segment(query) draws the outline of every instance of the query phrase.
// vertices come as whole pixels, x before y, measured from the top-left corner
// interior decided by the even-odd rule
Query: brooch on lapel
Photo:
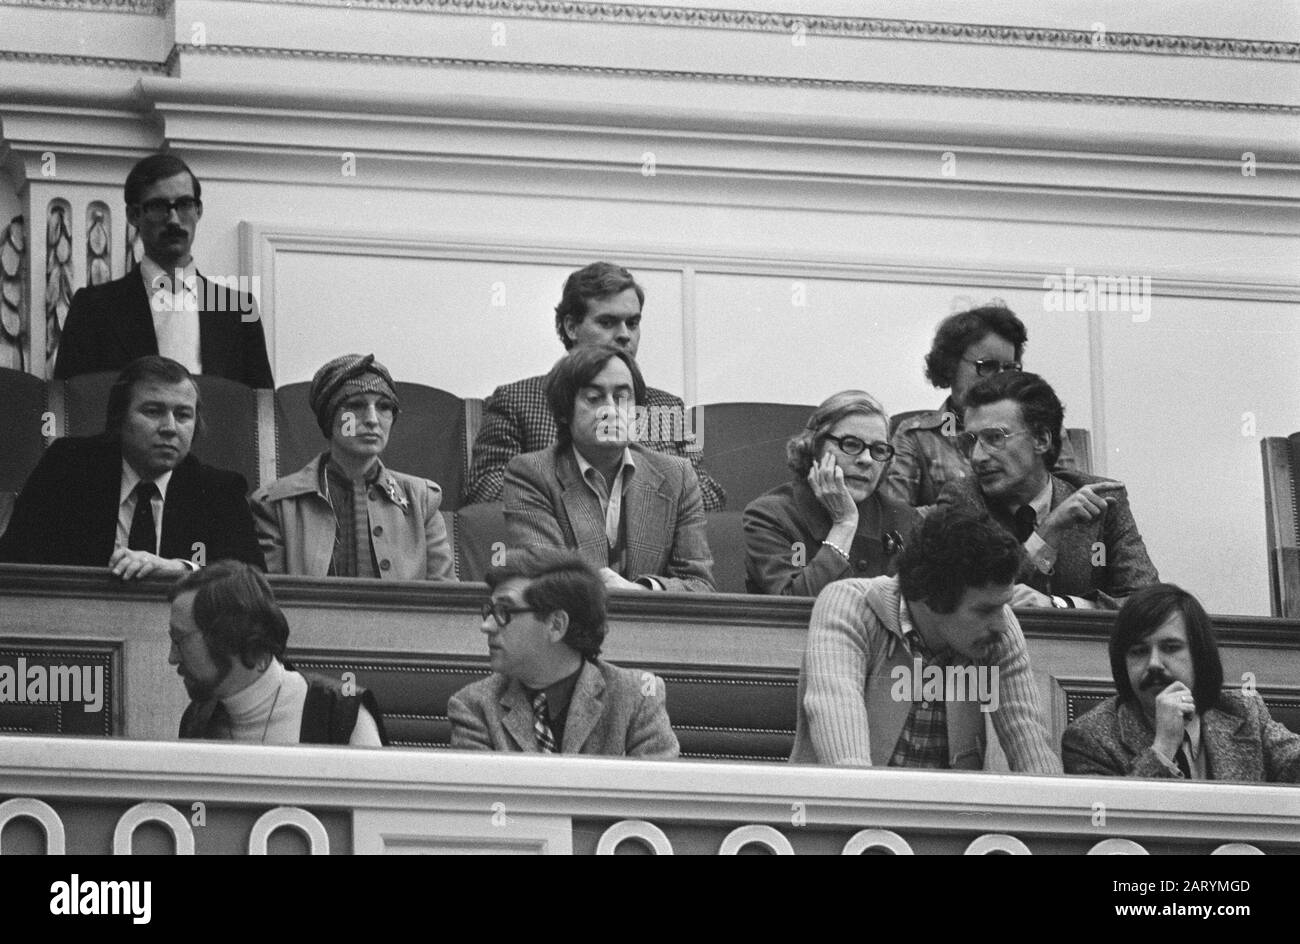
[[[883,553],[887,556],[892,556],[902,551],[904,546],[901,534],[895,530],[891,530],[882,533],[882,547]]]
[[[381,484],[384,488],[390,500],[405,511],[409,509],[409,502],[406,497],[398,491],[396,481],[391,475],[387,475]]]

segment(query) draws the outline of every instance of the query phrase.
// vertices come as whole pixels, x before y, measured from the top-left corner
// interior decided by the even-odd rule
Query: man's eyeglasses
[[[985,377],[997,374],[1004,371],[1010,371],[1019,372],[1023,370],[1022,364],[1018,361],[1000,361],[996,359],[985,359],[971,360],[963,357],[964,362],[973,364],[979,377]]]
[[[201,200],[188,196],[172,201],[160,198],[151,199],[139,204],[142,215],[152,223],[162,223],[167,221],[173,208],[181,218],[191,217],[201,210],[202,206]]]
[[[481,616],[485,621],[490,614],[499,627],[504,628],[508,626],[513,615],[521,613],[528,613],[537,612],[532,608],[512,608],[502,601],[484,601],[481,607]]]
[[[845,454],[849,456],[857,456],[868,450],[872,458],[881,462],[891,459],[895,453],[894,447],[889,443],[880,441],[868,443],[857,437],[850,435],[839,437],[827,434],[826,439],[834,443]]]
[[[1011,431],[1003,427],[991,427],[975,432],[966,431],[956,437],[956,446],[965,457],[970,458],[977,442],[982,443],[988,451],[993,452],[1001,451],[1009,439],[1015,436],[1028,434],[1027,430]]]

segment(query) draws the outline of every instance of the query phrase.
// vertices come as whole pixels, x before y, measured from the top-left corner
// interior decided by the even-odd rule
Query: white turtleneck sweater
[[[230,717],[232,740],[237,742],[291,745],[299,743],[303,711],[309,684],[301,674],[287,670],[279,660],[273,658],[267,670],[255,681],[240,691],[221,700]],[[359,710],[357,720],[349,743],[356,745],[381,746],[377,724],[363,705]]]

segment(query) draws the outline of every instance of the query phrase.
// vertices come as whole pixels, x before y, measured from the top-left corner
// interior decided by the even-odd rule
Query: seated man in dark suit
[[[122,372],[108,394],[106,432],[100,436],[57,439],[50,445],[18,495],[10,524],[0,541],[0,561],[99,567],[106,566],[125,580],[154,574],[179,574],[223,558],[235,558],[260,568],[264,565],[246,500],[247,484],[241,475],[203,465],[190,454],[193,436],[203,428],[198,387],[190,373],[179,363],[156,355],[137,359]]]
[[[505,565],[491,569],[486,576],[492,597],[484,605],[481,629],[488,637],[492,675],[457,692],[448,702],[452,748],[505,751],[673,758],[679,755],[679,745],[668,718],[663,681],[650,673],[617,667],[598,658],[607,630],[605,589],[595,571],[571,551],[511,552]]]
[[[547,448],[557,440],[555,421],[547,407],[544,376],[538,375],[498,387],[485,402],[483,420],[473,446],[471,467],[465,488],[465,504],[501,500],[506,466],[514,456]],[[598,261],[572,273],[566,281],[555,318],[556,330],[567,351],[577,344],[607,344],[623,349],[635,359],[640,337],[644,291],[625,268]],[[657,419],[653,433],[642,442],[647,449],[690,459],[700,484],[705,511],[723,510],[726,492],[701,466],[701,451],[689,448],[685,439],[686,411],[681,399],[664,391],[647,386],[645,406],[651,418],[680,418],[680,422]]]
[[[219,376],[258,388],[274,387],[262,327],[253,296],[205,279],[196,269],[190,250],[203,209],[200,183],[183,161],[171,154],[154,154],[135,164],[124,185],[128,219],[138,230],[144,250],[143,260],[121,279],[80,289],[72,300],[63,328],[54,374],[56,380],[99,371],[118,371],[139,357],[158,353],[181,363],[193,373]]]
[[[1008,372],[985,378],[966,393],[965,431],[958,438],[959,446],[971,461],[972,475],[946,485],[937,503],[987,509],[996,521],[1023,541],[1030,563],[1012,605],[1020,607],[1069,607],[1115,609],[1132,591],[1159,581],[1134,520],[1122,483],[1074,471],[1053,471],[1061,446],[1064,409],[1048,382],[1033,373]]]
[[[629,440],[636,434],[631,407],[645,404],[645,386],[635,361],[624,349],[584,345],[575,348],[555,365],[546,380],[547,397],[558,428],[557,443],[548,449],[516,456],[507,467],[504,491],[505,516],[511,547],[529,548],[546,547],[574,549],[599,572],[610,589],[712,592],[714,588],[700,488],[688,460],[650,451]]]
[[[1109,645],[1109,655],[1117,694],[1079,718],[1065,730],[1062,745],[1066,773],[1143,777],[1300,783],[1300,736],[1271,718],[1263,699],[1255,691],[1223,690],[1224,675],[1212,624],[1202,605],[1191,594],[1171,584],[1159,584],[1136,591],[1120,609]]]
[[[329,678],[300,673],[282,661],[289,633],[288,624],[263,574],[237,561],[224,561],[182,578],[168,592],[171,603],[169,664],[175,665],[192,700],[181,719],[180,738],[230,739],[245,743],[276,744],[322,743],[379,746],[386,743],[381,712],[372,694]]]

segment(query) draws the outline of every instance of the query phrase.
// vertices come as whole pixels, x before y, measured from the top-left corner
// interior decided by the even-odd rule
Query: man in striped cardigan
[[[1013,771],[1059,774],[1061,765],[1040,712],[1024,636],[1010,606],[1013,583],[1024,559],[1020,544],[987,516],[958,508],[941,508],[932,513],[898,559],[899,576],[843,580],[827,586],[814,606],[800,680],[797,730],[792,762],[872,766],[983,769],[988,714]]]

